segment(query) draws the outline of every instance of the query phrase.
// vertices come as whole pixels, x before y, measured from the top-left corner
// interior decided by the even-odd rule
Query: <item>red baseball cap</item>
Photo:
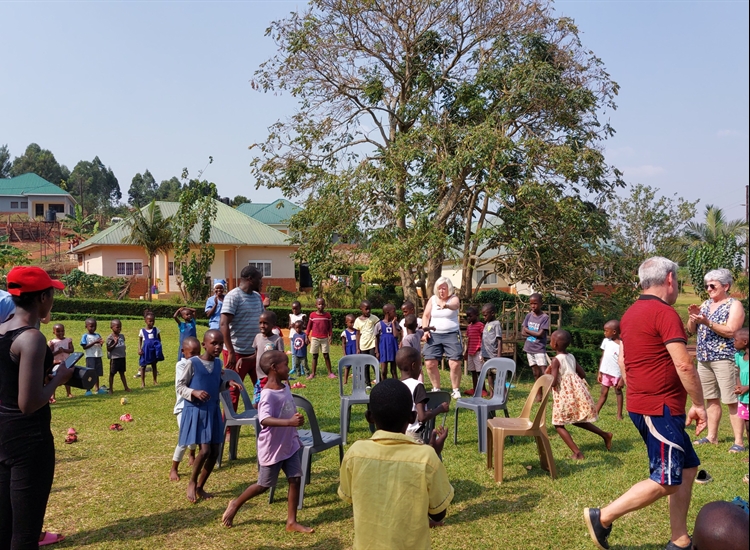
[[[58,289],[64,289],[64,285],[61,281],[50,278],[46,271],[38,267],[30,266],[16,266],[6,276],[8,293],[12,295],[18,296],[24,293],[40,291],[52,287]]]

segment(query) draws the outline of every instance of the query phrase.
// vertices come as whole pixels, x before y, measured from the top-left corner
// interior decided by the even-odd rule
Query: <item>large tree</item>
[[[12,176],[11,172],[11,168],[12,164],[10,158],[10,153],[7,144],[3,144],[5,145],[0,146],[0,178],[9,178]]]
[[[70,170],[64,165],[58,163],[51,151],[41,148],[37,143],[31,143],[26,149],[24,154],[14,159],[11,169],[11,176],[18,176],[27,173],[33,173],[56,185],[65,185],[66,180],[70,177]]]
[[[133,178],[128,193],[128,203],[133,206],[139,207],[149,203],[156,198],[156,193],[159,187],[150,171],[146,169],[143,174],[137,173]]]
[[[430,291],[446,257],[459,256],[464,263],[462,288],[466,288],[479,258],[475,248],[488,241],[507,248],[496,227],[516,222],[520,208],[533,215],[533,203],[517,203],[525,188],[547,188],[556,201],[572,201],[588,217],[584,199],[605,196],[620,182],[619,173],[605,164],[600,144],[613,130],[599,118],[602,109],[613,108],[617,86],[604,70],[601,61],[582,46],[572,20],[554,17],[548,2],[529,0],[389,0],[312,0],[307,10],[271,24],[268,32],[278,44],[279,53],[260,67],[253,85],[267,91],[288,91],[300,101],[296,115],[273,125],[253,164],[258,185],[280,188],[287,196],[306,195],[305,211],[330,211],[334,195],[346,209],[340,228],[330,228],[331,217],[310,214],[322,224],[307,227],[308,234],[323,228],[346,233],[354,219],[365,234],[372,267],[399,273],[406,297],[416,299],[416,280],[421,277]],[[587,239],[584,219],[564,235],[582,245]],[[313,250],[304,233],[296,233],[303,254],[321,253]],[[505,273],[519,281],[527,280],[523,270],[512,268]],[[500,271],[505,267],[497,255],[489,262]],[[487,219],[497,220],[493,227],[483,225]],[[527,282],[539,280],[537,272]]]
[[[97,155],[92,161],[81,161],[75,165],[68,182],[68,190],[78,201],[82,205],[84,214],[95,214],[103,217],[112,206],[120,201],[122,196],[118,181],[110,167],[105,166]]]
[[[153,264],[155,255],[160,252],[166,254],[173,246],[172,220],[162,215],[161,210],[154,200],[147,206],[135,209],[126,221],[130,231],[129,235],[124,239],[125,243],[139,246],[143,248],[148,258],[148,300],[151,300],[151,288],[153,284]]]

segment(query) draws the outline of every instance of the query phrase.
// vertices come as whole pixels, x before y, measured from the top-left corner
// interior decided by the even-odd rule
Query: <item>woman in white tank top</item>
[[[425,332],[422,340],[426,343],[423,352],[427,371],[434,390],[440,389],[440,374],[438,368],[438,361],[447,355],[449,361],[452,390],[452,397],[457,400],[460,396],[460,384],[462,372],[462,362],[463,350],[461,341],[458,314],[460,306],[460,299],[455,295],[452,283],[447,277],[440,277],[434,284],[434,294],[426,305],[423,317],[423,325]]]

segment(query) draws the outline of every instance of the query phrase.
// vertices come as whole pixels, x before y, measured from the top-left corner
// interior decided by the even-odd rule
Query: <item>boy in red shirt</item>
[[[479,374],[483,365],[483,360],[481,351],[482,335],[484,328],[484,324],[479,319],[479,313],[476,308],[471,307],[466,310],[466,319],[468,324],[466,329],[467,345],[464,354],[464,358],[467,363],[467,370],[471,373],[473,382],[472,389],[465,391],[465,395],[472,395],[474,394]],[[486,390],[482,387],[482,397],[487,395]]]
[[[332,338],[332,319],[331,314],[325,311],[325,300],[319,297],[316,301],[317,311],[310,314],[306,332],[307,336],[311,343],[310,347],[313,356],[311,373],[306,379],[313,379],[316,374],[319,353],[322,351],[328,372],[328,378],[335,379],[336,375],[332,372],[330,356],[330,346]]]

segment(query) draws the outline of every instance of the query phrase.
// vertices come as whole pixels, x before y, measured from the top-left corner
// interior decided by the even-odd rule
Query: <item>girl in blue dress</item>
[[[381,381],[387,378],[388,368],[390,365],[390,373],[393,378],[399,378],[398,369],[394,360],[399,347],[400,327],[396,319],[396,310],[394,305],[390,304],[386,304],[383,308],[384,319],[378,322],[375,328],[376,344],[381,370]]]
[[[155,316],[152,311],[146,310],[144,317],[146,328],[141,329],[139,333],[139,372],[141,380],[141,388],[145,388],[145,378],[146,368],[150,366],[152,370],[153,380],[154,385],[157,385],[157,363],[164,360],[161,338],[159,330],[154,326],[155,322]]]

